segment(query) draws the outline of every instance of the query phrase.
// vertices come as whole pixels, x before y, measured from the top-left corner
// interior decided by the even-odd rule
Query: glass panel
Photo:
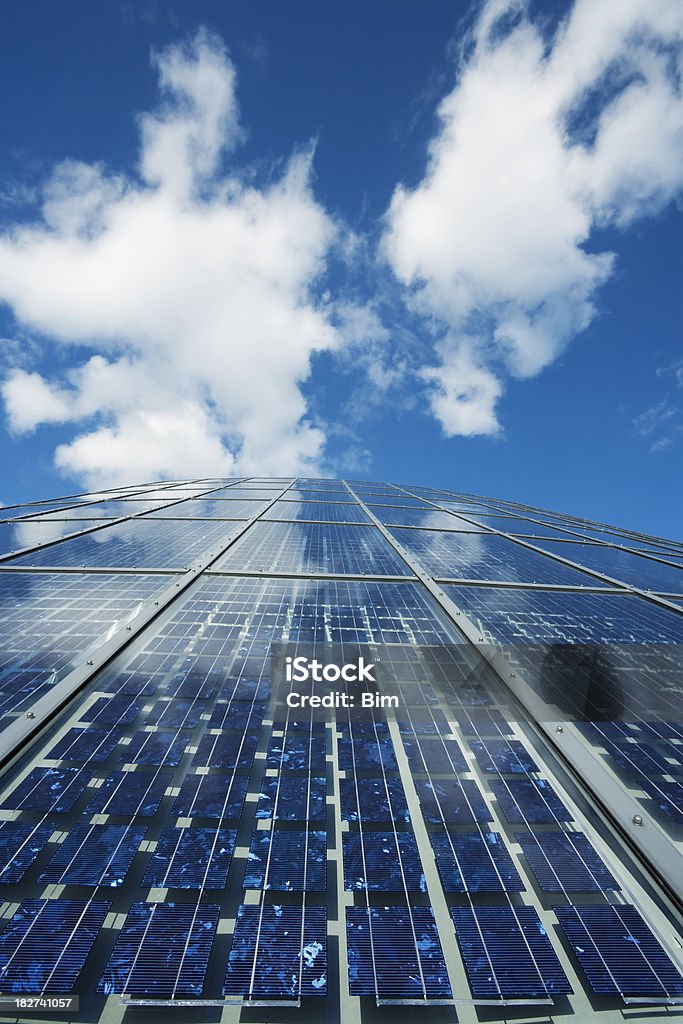
[[[554,553],[585,566],[599,571],[616,580],[648,590],[675,593],[683,593],[683,569],[662,563],[623,549],[592,544],[570,543],[563,542],[554,544],[543,540],[539,545]]]
[[[475,534],[423,532],[418,530],[392,529],[392,533],[401,544],[417,557],[425,569],[437,577],[583,586],[601,586],[600,582],[589,577],[576,570],[549,559],[538,553],[501,537],[483,534]]]
[[[621,642],[646,643],[674,643],[683,641],[683,617],[634,595],[604,594],[552,591],[533,591],[515,588],[505,589],[448,585],[444,589],[463,612],[474,621],[487,641],[511,643],[598,643]]]
[[[235,528],[227,523],[193,522],[180,523],[139,520],[108,526],[87,535],[22,556],[8,564],[14,565],[25,564],[33,566],[76,567],[158,568],[183,569],[196,559],[212,550],[218,552]]]
[[[358,505],[347,502],[325,501],[301,501],[279,500],[269,509],[263,518],[267,520],[311,520],[324,522],[355,523],[369,523],[370,519]]]
[[[259,521],[252,525],[249,529],[214,566],[217,571],[236,570],[272,572],[332,573],[391,575],[410,575],[410,570],[379,532],[372,527],[306,524],[299,525]]]

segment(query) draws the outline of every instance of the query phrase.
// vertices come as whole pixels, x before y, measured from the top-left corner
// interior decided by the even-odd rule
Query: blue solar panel
[[[468,737],[497,736],[511,733],[511,725],[497,709],[479,708],[467,709],[459,706],[454,712],[454,717],[464,736]]]
[[[547,781],[542,779],[515,779],[511,780],[491,780],[491,788],[507,820],[512,823],[549,824],[572,820],[572,815],[565,806]]]
[[[630,776],[637,778],[641,776],[655,776],[661,774],[670,774],[677,775],[681,773],[681,764],[673,765],[668,762],[663,754],[650,744],[643,742],[638,743],[620,742],[603,742],[609,755],[623,772]],[[677,750],[680,754],[679,748],[673,747],[671,750],[667,749],[667,756]]]
[[[117,745],[119,737],[117,733],[110,730],[91,727],[89,728],[72,728],[49,750],[45,757],[51,759],[60,759],[81,762],[90,761],[94,763],[100,763],[107,759]]]
[[[397,770],[397,765],[391,739],[387,736],[376,738],[359,738],[347,739],[342,737],[338,741],[338,765],[341,770],[348,771],[358,770],[365,771]]]
[[[430,838],[443,888],[447,893],[478,892],[519,892],[525,888],[502,838],[498,833],[486,831],[482,833],[450,832],[430,833]]]
[[[324,891],[327,886],[326,858],[327,854],[327,834],[323,831],[312,831],[304,832],[277,829],[254,831],[248,856],[243,885],[245,889],[270,889],[278,891]]]
[[[346,911],[346,927],[350,994],[358,996],[372,996],[379,1002],[425,1002],[431,999],[445,999],[452,995],[442,950],[431,907],[348,907]]]
[[[196,700],[173,698],[168,700],[160,700],[155,703],[144,719],[144,725],[156,725],[166,728],[184,728],[191,729],[196,726],[205,707],[205,702]]]
[[[138,902],[133,904],[124,923],[97,989],[101,994],[122,993],[140,997],[173,998],[201,997],[209,956],[221,908],[210,904],[186,905]]]
[[[289,731],[282,737],[271,736],[267,754],[266,767],[279,770],[303,770],[317,772],[324,772],[326,760],[326,743],[324,734],[311,735],[304,732],[293,732]]]
[[[683,979],[634,906],[627,904],[614,905],[566,906],[553,907],[562,928],[593,990],[600,995],[620,995],[626,997],[666,998],[683,996]]]
[[[310,776],[306,779],[286,773],[281,775],[263,780],[256,814],[256,818],[271,818],[275,820],[304,821],[324,821],[326,817],[326,777]]]
[[[111,905],[107,902],[37,899],[24,901],[15,913],[0,936],[0,990],[4,992],[57,993],[71,992]]]
[[[424,818],[429,823],[484,823],[492,820],[493,816],[474,780],[447,779],[437,780],[414,780]]]
[[[100,697],[85,711],[79,717],[81,721],[95,723],[99,725],[128,725],[137,717],[143,706],[143,701],[132,699],[129,695],[123,694],[111,698]]]
[[[535,908],[528,906],[451,907],[451,911],[472,994],[475,998],[498,999],[552,998],[573,991],[561,966]]]
[[[255,703],[245,700],[231,700],[230,702],[216,703],[208,721],[205,726],[209,729],[237,730],[243,733],[249,730],[258,730],[262,723],[265,709],[263,703]]]
[[[51,823],[36,824],[16,821],[0,821],[0,884],[15,884],[21,880],[58,826]]]
[[[183,781],[179,794],[172,808],[172,814],[177,817],[194,818],[215,818],[236,819],[240,817],[249,783],[249,776],[188,774]]]
[[[401,821],[408,822],[410,817],[402,784],[398,778],[369,778],[358,780],[346,778],[340,780],[340,799],[342,819],[347,821],[382,822],[388,823]]]
[[[215,768],[251,768],[258,744],[258,732],[243,735],[236,733],[206,734],[201,737],[197,750],[192,759],[192,765]]]
[[[39,878],[40,882],[67,885],[75,885],[120,887],[146,832],[146,828],[123,825],[91,825],[83,824],[73,826],[64,842],[60,844],[55,854]]]
[[[226,995],[240,995],[248,999],[283,1000],[296,1000],[301,996],[325,996],[327,992],[327,961],[326,910],[320,907],[274,906],[259,906],[243,905],[239,907],[225,979],[224,991]]]
[[[363,831],[342,833],[343,848],[344,886],[346,891],[362,890],[426,892],[426,884],[414,834],[410,833]]]
[[[166,788],[172,783],[172,774],[160,772],[151,773],[140,771],[112,771],[104,780],[102,784],[93,794],[92,798],[85,809],[86,814],[105,813],[111,815],[140,816],[149,817],[155,814],[164,796]]]
[[[515,773],[539,772],[539,768],[522,743],[515,739],[509,740],[502,738],[491,738],[486,740],[471,740],[470,745],[475,755],[476,760],[482,772]]]
[[[188,737],[170,732],[141,732],[134,733],[129,745],[124,748],[124,752],[118,760],[122,763],[133,763],[157,766],[163,765],[171,767],[176,765],[180,762],[188,742]]]
[[[416,734],[421,735],[449,735],[452,730],[443,712],[439,708],[423,707],[404,707],[396,716],[401,734],[406,735]]]
[[[78,768],[55,768],[39,767],[31,770],[24,780],[5,797],[1,807],[8,809],[35,810],[54,813],[69,811],[86,788],[92,776]]]
[[[419,737],[404,737],[403,743],[411,770],[415,772],[424,772],[432,774],[450,774],[454,772],[465,772],[469,770],[469,766],[456,740],[438,738],[438,739]]]
[[[220,889],[225,887],[236,840],[236,829],[194,828],[165,828],[162,832],[141,884],[146,887],[197,889]]]
[[[559,832],[517,833],[516,837],[542,890],[548,892],[582,892],[612,890],[620,890],[620,886],[583,833],[575,831]]]

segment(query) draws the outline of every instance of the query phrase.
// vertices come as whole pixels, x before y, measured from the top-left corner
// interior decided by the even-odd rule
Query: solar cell
[[[412,833],[364,831],[342,833],[343,848],[344,886],[346,891],[362,890],[426,892],[426,885],[415,837]]]
[[[238,733],[205,734],[201,738],[191,763],[196,767],[201,766],[213,768],[250,768],[253,763],[259,739],[258,733],[251,732],[243,735]]]
[[[107,759],[118,743],[119,735],[114,731],[92,727],[88,728],[72,728],[49,750],[45,757],[51,759],[58,759],[74,761],[100,763]]]
[[[391,739],[387,736],[372,738],[359,738],[347,739],[343,737],[338,740],[338,765],[341,770],[348,771],[358,770],[363,771],[386,771],[397,770],[397,765]]]
[[[179,794],[172,808],[172,814],[178,817],[197,818],[215,818],[236,819],[240,817],[249,783],[249,776],[206,774],[188,774],[182,782]]]
[[[173,698],[166,700],[160,700],[156,702],[143,720],[145,725],[157,725],[164,728],[184,728],[191,729],[196,726],[205,707],[205,702],[198,700],[189,700],[178,698]]]
[[[58,826],[52,823],[37,824],[15,821],[2,821],[0,825],[0,884],[16,884],[21,880]]]
[[[575,831],[553,832],[517,833],[516,838],[520,844],[530,866],[543,891],[550,892],[582,892],[612,890],[620,890],[620,886],[583,833]]]
[[[341,819],[349,821],[378,822],[408,822],[410,817],[402,784],[399,778],[370,778],[359,780],[346,778],[340,780]]]
[[[553,908],[563,930],[593,990],[600,995],[619,995],[626,997],[666,998],[683,996],[683,979],[635,907],[628,904],[619,905],[561,906]]]
[[[240,995],[247,999],[295,1000],[302,996],[325,996],[327,992],[327,960],[326,911],[323,907],[271,906],[241,905],[239,909],[230,952],[224,987],[225,995]]]
[[[128,725],[137,717],[143,706],[143,701],[131,699],[129,695],[123,694],[111,698],[100,697],[78,717],[85,722],[92,722],[98,725],[111,725],[115,724]]]
[[[264,779],[259,797],[256,817],[292,821],[324,821],[326,817],[326,780],[324,776],[310,776],[304,781],[299,777],[285,773],[275,777]]]
[[[573,820],[572,816],[546,779],[524,779],[502,780],[492,780],[490,784],[494,794],[507,820],[512,823],[549,824]]]
[[[56,768],[38,767],[31,770],[24,780],[5,797],[1,806],[6,809],[31,810],[58,813],[69,811],[86,788],[92,776],[78,768]]]
[[[105,813],[111,815],[139,816],[148,817],[155,815],[167,787],[173,782],[171,773],[157,772],[151,773],[140,771],[112,771],[104,780],[99,788],[94,791],[92,798],[85,809],[86,814]]]
[[[485,740],[471,740],[470,745],[480,769],[485,772],[510,773],[516,773],[539,772],[538,766],[521,742],[515,739],[509,740],[502,738],[492,738]]]
[[[348,907],[346,911],[346,927],[350,994],[358,996],[374,996],[377,1002],[426,1002],[432,999],[445,999],[452,995],[442,950],[431,907]]]
[[[400,732],[405,735],[417,734],[424,735],[447,735],[451,734],[451,729],[443,712],[437,708],[405,707],[396,714]]]
[[[423,815],[427,823],[482,823],[491,821],[493,816],[474,780],[449,779],[423,780],[417,779],[415,783]]]
[[[24,901],[16,911],[0,936],[0,988],[3,992],[54,993],[71,993],[77,979],[111,905],[107,902],[32,899]]]
[[[452,832],[429,833],[442,886],[447,893],[510,892],[523,891],[525,887],[516,869],[502,837],[498,833],[487,831],[480,833]]]
[[[426,772],[432,774],[449,774],[453,772],[465,772],[469,770],[469,766],[456,740],[442,738],[404,737],[403,744],[412,772]]]
[[[224,703],[220,702],[216,703],[207,722],[207,728],[212,729],[238,730],[243,733],[249,730],[258,730],[261,726],[265,710],[264,704],[243,700],[233,700]]]
[[[473,996],[492,1000],[552,998],[573,991],[553,949],[544,927],[535,909],[530,906],[451,907],[458,942]]]
[[[143,827],[133,827],[125,825],[93,825],[81,824],[72,827],[67,837],[61,844],[40,877],[39,882],[73,885],[120,887],[147,830]]]
[[[326,858],[327,854],[327,832],[310,830],[306,832],[276,829],[272,830],[255,830],[252,837],[243,883],[245,889],[270,889],[278,891],[324,891],[327,886]]]
[[[201,996],[210,952],[221,908],[210,904],[193,905],[136,902],[132,905],[124,923],[97,989],[101,993],[108,994],[115,993],[141,997],[170,998],[188,998]]]
[[[639,785],[654,802],[656,806],[665,817],[677,822],[683,821],[683,784],[678,781],[670,781],[661,778],[655,779],[640,778]]]
[[[163,829],[141,884],[146,887],[197,889],[220,889],[225,887],[236,840],[236,829],[192,828],[167,828]]]
[[[282,770],[302,770],[318,772],[324,772],[326,760],[326,742],[324,733],[311,734],[304,732],[295,732],[288,730],[283,737],[271,736],[268,749],[266,763],[267,768]]]
[[[188,742],[188,736],[171,732],[140,732],[135,733],[119,758],[119,763],[132,763],[156,766],[175,766],[180,762]]]

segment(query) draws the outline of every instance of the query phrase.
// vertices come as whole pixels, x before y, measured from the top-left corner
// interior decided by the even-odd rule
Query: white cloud
[[[338,230],[313,196],[310,185],[311,150],[294,153],[280,178],[261,190],[246,181],[226,159],[241,139],[233,67],[220,41],[202,31],[188,45],[171,47],[154,58],[163,98],[158,110],[141,116],[140,178],[109,173],[104,167],[67,160],[56,167],[44,190],[40,221],[19,226],[0,238],[0,299],[8,303],[25,331],[39,332],[63,346],[78,344],[79,364],[63,375],[14,368],[1,388],[11,429],[21,434],[45,423],[75,423],[75,437],[56,451],[56,465],[99,487],[155,477],[259,472],[285,474],[318,467],[325,442],[323,430],[309,421],[300,385],[309,376],[312,353],[339,345],[326,308],[315,300],[314,289]],[[80,345],[96,354],[83,361]]]
[[[409,289],[409,303],[441,338],[437,363],[424,374],[433,383],[432,407],[446,434],[496,433],[499,427],[494,405],[507,377],[529,377],[541,372],[594,317],[596,292],[613,270],[614,254],[588,252],[586,245],[595,226],[624,226],[660,210],[679,193],[683,182],[683,98],[679,84],[683,66],[683,6],[663,0],[578,0],[548,46],[519,0],[490,0],[483,8],[455,87],[439,105],[439,130],[431,141],[426,174],[415,188],[397,187],[386,216],[383,250],[398,279]],[[501,18],[508,18],[514,26],[505,32]]]

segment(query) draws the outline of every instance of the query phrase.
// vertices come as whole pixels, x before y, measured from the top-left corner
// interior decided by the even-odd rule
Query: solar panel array
[[[683,546],[507,503],[431,489],[309,479],[153,484],[6,510],[0,561],[0,730],[18,725],[112,637],[121,649],[115,660],[80,687],[1,782],[0,803],[0,993],[80,993],[93,1020],[113,997],[137,1004],[244,1002],[252,1016],[262,1002],[293,1014],[336,1000],[360,1020],[362,1001],[427,1005],[457,1002],[462,1019],[480,1001],[502,1020],[507,1002],[536,1003],[570,1014],[577,992],[588,994],[595,1019],[630,1001],[680,1003],[683,989],[666,903],[646,897],[626,859],[498,678],[483,669],[472,630],[490,644],[513,643],[522,668],[536,664],[534,645],[617,644],[612,662],[634,680],[640,714],[582,721],[578,734],[588,750],[675,845],[683,819],[683,736],[673,654],[682,637]],[[352,660],[359,651],[380,664],[377,694],[398,699],[366,710],[290,707],[271,683],[272,658],[330,650]],[[643,644],[659,651],[657,665],[633,660]],[[339,682],[336,691],[358,698],[355,684]],[[141,628],[135,616],[155,610],[155,619]],[[668,709],[657,718],[644,713],[645,704]]]

